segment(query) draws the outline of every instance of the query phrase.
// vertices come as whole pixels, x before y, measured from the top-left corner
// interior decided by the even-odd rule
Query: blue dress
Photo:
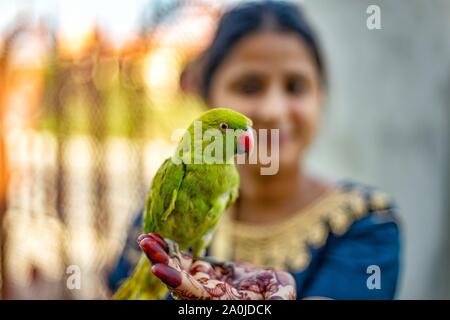
[[[297,298],[322,297],[333,299],[395,299],[400,263],[400,244],[398,223],[396,217],[397,208],[391,198],[384,193],[371,187],[350,181],[343,181],[331,192],[318,200],[314,204],[288,220],[275,225],[261,227],[241,224],[232,220],[229,215],[225,215],[215,234],[214,239],[207,253],[214,256],[219,260],[246,261],[262,267],[272,267],[289,271],[296,279]],[[141,229],[141,214],[134,222],[124,249],[115,268],[109,275],[108,282],[112,291],[116,290],[120,284],[132,271],[140,252],[135,240]]]

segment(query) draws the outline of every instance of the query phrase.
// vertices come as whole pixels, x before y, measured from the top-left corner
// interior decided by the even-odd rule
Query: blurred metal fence
[[[0,52],[0,244],[0,283],[3,298],[104,298],[109,296],[105,282],[106,274],[113,267],[124,241],[127,229],[133,218],[143,208],[145,196],[151,178],[160,164],[172,151],[174,142],[168,140],[173,129],[185,126],[203,107],[196,97],[182,94],[177,91],[179,75],[185,63],[201,50],[212,33],[217,11],[200,3],[180,1],[172,3],[158,14],[166,20],[153,18],[143,23],[141,32],[119,47],[114,46],[99,26],[95,25],[85,33],[75,37],[65,36],[50,28],[43,22],[32,24],[18,18],[3,37]],[[81,272],[81,289],[69,290],[66,284],[71,264],[77,266]]]

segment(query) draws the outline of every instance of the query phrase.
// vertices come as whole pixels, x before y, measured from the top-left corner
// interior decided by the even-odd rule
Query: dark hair
[[[326,80],[325,72],[316,35],[305,18],[299,7],[291,3],[283,1],[263,1],[259,2],[248,2],[239,5],[224,14],[220,21],[212,43],[203,56],[204,60],[203,69],[201,77],[201,92],[204,98],[208,97],[212,79],[217,69],[230,51],[236,44],[240,40],[245,36],[260,29],[268,23],[268,21],[273,22],[273,28],[282,32],[294,32],[303,40],[310,49],[313,55],[314,60],[317,66],[322,83],[325,84]]]

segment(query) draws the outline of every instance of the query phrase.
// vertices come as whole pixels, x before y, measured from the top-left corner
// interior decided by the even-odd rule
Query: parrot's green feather
[[[167,158],[158,170],[153,180],[147,201],[144,229],[145,233],[155,232],[159,229],[162,222],[165,221],[174,209],[177,195],[185,174],[186,167],[184,163],[176,164],[171,161],[171,158]]]
[[[182,161],[178,163],[171,158],[166,159],[157,171],[148,194],[144,219],[144,233],[156,232],[163,236],[176,242],[182,250],[192,248],[194,257],[198,257],[209,243],[213,231],[218,222],[221,215],[238,197],[239,177],[235,164],[230,162],[209,164],[205,163],[195,164],[188,161],[191,155],[182,157]],[[167,292],[161,289],[163,285],[151,272],[150,264],[143,254],[143,257],[132,275],[122,286],[116,294],[114,298],[121,299],[161,298]],[[214,128],[220,129],[221,124],[226,123],[230,129],[246,130],[251,124],[251,120],[236,112],[226,109],[217,108],[207,112],[198,119],[202,122],[203,130]],[[179,151],[185,141],[181,140],[177,150]],[[188,128],[188,132],[192,132],[193,124]],[[205,141],[200,141],[203,145]]]
[[[156,277],[151,272],[151,263],[144,254],[140,258],[138,263],[132,276],[124,282],[115,294],[113,298],[116,300],[155,300],[160,298],[167,294],[167,287]]]

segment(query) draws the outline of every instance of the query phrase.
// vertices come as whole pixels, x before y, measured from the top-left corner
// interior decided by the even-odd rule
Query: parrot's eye
[[[222,131],[226,131],[224,130],[228,129],[228,124],[224,123],[222,123],[220,124],[220,128]]]

